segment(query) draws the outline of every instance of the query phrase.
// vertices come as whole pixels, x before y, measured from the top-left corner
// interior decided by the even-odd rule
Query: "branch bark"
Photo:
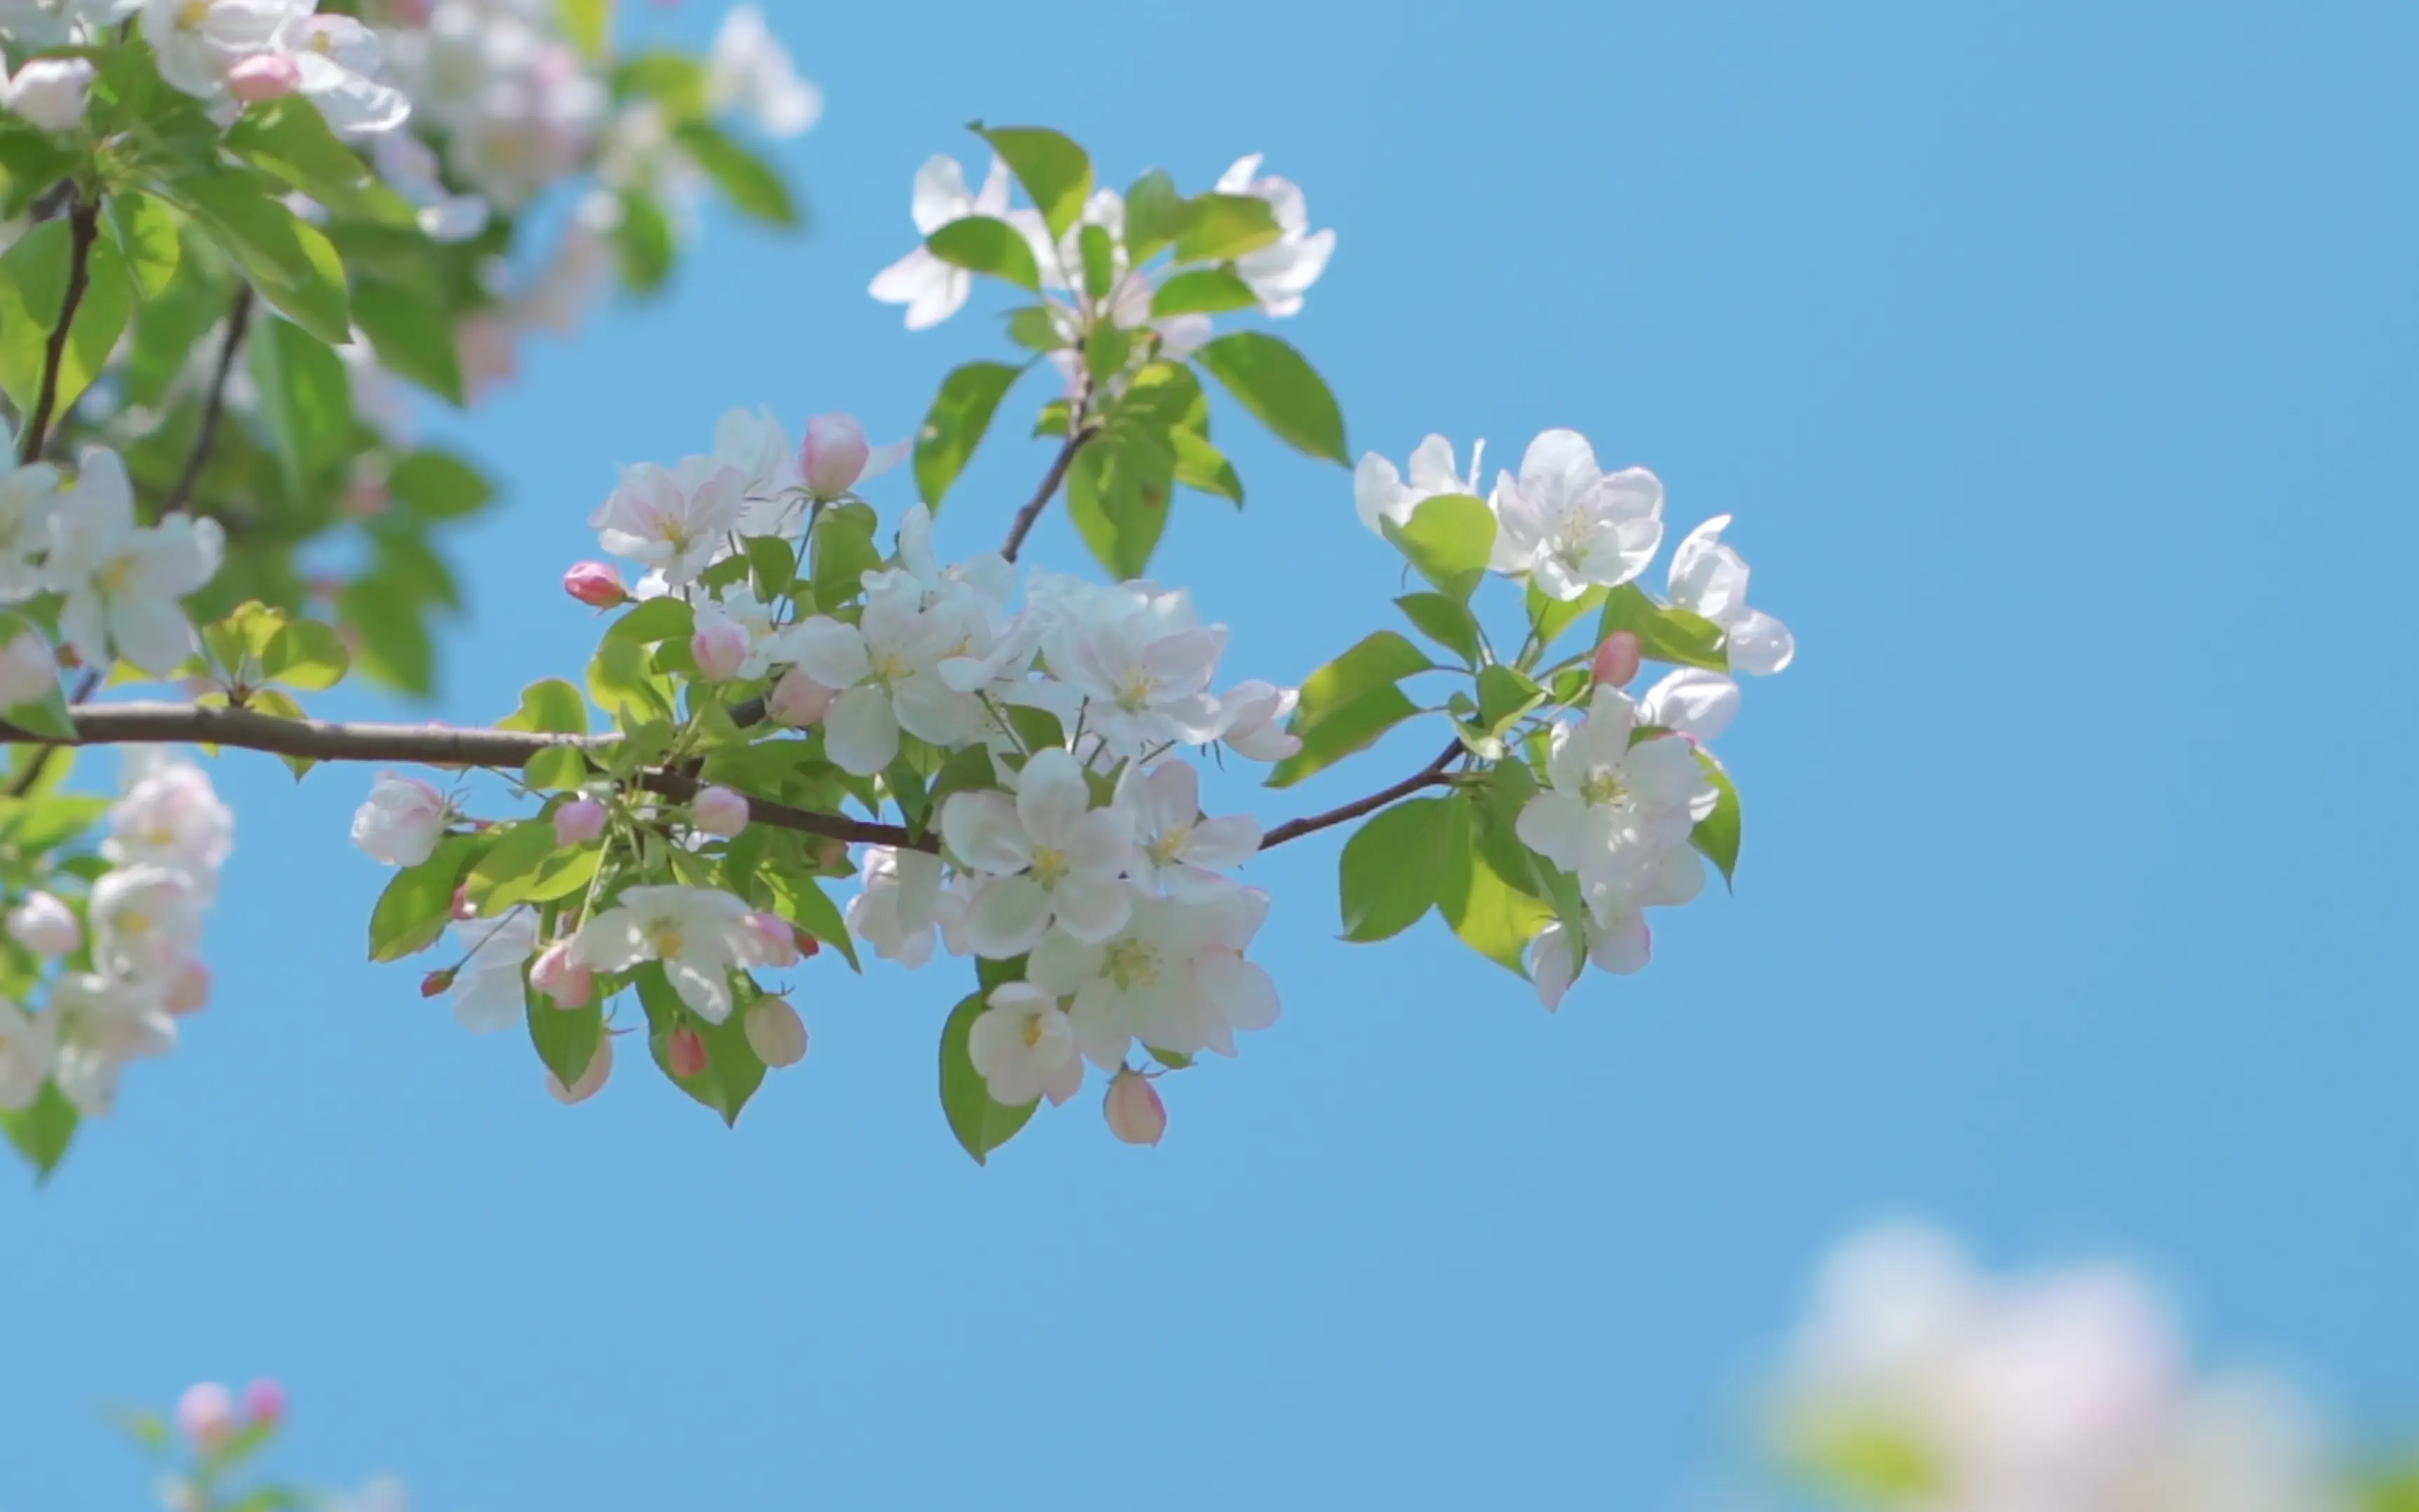
[[[1006,561],[1014,562],[1026,537],[1062,484],[1078,453],[1099,433],[1097,425],[1082,424],[1071,432],[1033,497],[1020,509],[1014,519],[1001,552]]]
[[[1430,786],[1449,786],[1452,780],[1446,770],[1464,750],[1456,740],[1416,774],[1379,792],[1323,812],[1287,822],[1266,832],[1259,847],[1264,851],[1375,811]]]
[[[518,767],[547,750],[570,748],[593,755],[620,738],[614,735],[578,735],[420,725],[288,719],[247,710],[207,708],[169,702],[79,704],[69,711],[79,735],[68,742],[0,723],[0,743],[93,746],[137,743],[184,743],[228,747],[332,763],[403,763],[452,767]],[[825,838],[936,851],[938,841],[897,825],[854,820],[747,795],[753,822]],[[643,789],[681,802],[693,798],[701,786],[694,778],[676,772],[648,771],[634,779]]]
[[[26,466],[41,456],[54,418],[59,375],[73,323],[88,285],[90,251],[98,237],[99,201],[78,197],[69,212],[70,260],[59,319],[48,340],[43,369],[36,399],[20,441],[19,464]]]
[[[230,310],[223,341],[217,360],[193,448],[163,505],[162,514],[175,514],[187,508],[193,491],[214,451],[222,422],[232,367],[248,331],[255,298],[250,283],[240,283]]]

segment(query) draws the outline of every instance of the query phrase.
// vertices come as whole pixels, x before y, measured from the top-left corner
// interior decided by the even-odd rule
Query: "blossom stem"
[[[163,516],[186,510],[193,491],[214,451],[223,418],[226,393],[234,363],[248,331],[255,298],[249,282],[239,284],[229,312],[226,328],[205,404],[194,445],[162,508]]]
[[[593,736],[435,726],[289,719],[237,708],[209,708],[173,702],[79,703],[69,711],[78,733],[68,740],[0,723],[0,743],[85,746],[136,743],[185,743],[230,747],[334,763],[402,762],[450,767],[517,767],[547,750],[570,748],[599,755],[620,738],[612,734]],[[937,852],[938,840],[916,835],[903,826],[856,821],[744,795],[755,822],[831,839]],[[692,802],[703,784],[685,772],[655,770],[637,774],[634,784],[676,802]]]
[[[1453,779],[1446,771],[1465,751],[1457,739],[1413,776],[1370,795],[1327,811],[1287,822],[1265,832],[1259,849],[1267,850],[1375,811],[1427,787],[1451,785]]]
[[[54,417],[60,374],[72,327],[88,285],[90,252],[98,237],[99,200],[79,196],[69,211],[70,256],[68,280],[56,326],[49,335],[38,394],[20,442],[19,465],[28,465],[41,456]]]
[[[1014,562],[1026,537],[1062,484],[1078,453],[1099,433],[1097,424],[1078,424],[1070,434],[1032,498],[1018,511],[1000,553],[1009,562]]]

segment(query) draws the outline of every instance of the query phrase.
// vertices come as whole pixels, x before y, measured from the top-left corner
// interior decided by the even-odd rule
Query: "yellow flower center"
[[[1028,1050],[1037,1049],[1045,1036],[1045,1026],[1042,1015],[1037,1012],[1026,1019],[1022,1034],[1023,1041]]]
[[[191,30],[200,29],[208,21],[212,8],[211,0],[187,0],[177,14],[177,24],[180,29]]]
[[[1146,709],[1159,691],[1159,682],[1146,672],[1137,671],[1129,675],[1117,691],[1117,702],[1119,707],[1129,713],[1139,713]]]
[[[1103,964],[1104,974],[1122,990],[1130,991],[1155,986],[1161,974],[1161,961],[1157,948],[1145,940],[1128,939],[1115,942],[1107,948]]]
[[[1071,861],[1062,850],[1040,846],[1035,852],[1031,869],[1033,878],[1046,887],[1054,887],[1071,872]]]
[[[1626,788],[1617,776],[1609,768],[1598,767],[1592,770],[1579,788],[1582,801],[1592,806],[1619,802],[1626,795]]]
[[[650,934],[650,942],[656,959],[667,960],[679,956],[685,949],[685,937],[677,925],[667,922],[656,925]]]
[[[1165,866],[1176,864],[1189,845],[1194,827],[1188,824],[1173,827],[1150,842],[1146,848],[1148,857],[1155,865]]]

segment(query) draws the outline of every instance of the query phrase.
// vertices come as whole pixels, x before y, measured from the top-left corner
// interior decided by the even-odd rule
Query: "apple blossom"
[[[1654,558],[1663,537],[1661,481],[1640,467],[1605,474],[1585,438],[1571,430],[1547,430],[1533,440],[1523,457],[1518,477],[1501,472],[1491,501],[1500,519],[1491,564],[1498,572],[1527,578],[1550,597],[1566,602],[1594,586],[1617,586],[1635,579]]]
[[[1575,939],[1563,919],[1548,923],[1534,942],[1533,980],[1541,1002],[1549,1010],[1555,1010],[1586,964],[1616,975],[1631,975],[1645,968],[1652,957],[1652,933],[1642,910],[1649,906],[1680,906],[1693,901],[1703,891],[1703,864],[1695,851],[1682,844],[1653,850],[1629,865],[1620,881],[1612,884],[1592,883],[1582,887],[1588,912],[1581,937]]]
[[[100,846],[103,857],[120,866],[148,862],[185,871],[208,890],[233,846],[234,814],[219,798],[207,774],[191,761],[165,753],[159,748],[134,748],[127,756],[124,795],[108,812],[109,834]]]
[[[1128,815],[1134,840],[1132,873],[1135,885],[1172,898],[1202,902],[1237,885],[1216,869],[1239,867],[1259,851],[1262,826],[1247,814],[1207,819],[1200,810],[1198,772],[1184,761],[1170,759],[1149,768],[1129,765],[1118,784],[1116,802]]]
[[[984,720],[978,700],[946,682],[937,665],[977,633],[976,609],[955,599],[926,609],[918,584],[905,573],[867,573],[866,603],[859,625],[819,614],[792,626],[778,639],[774,659],[793,662],[818,683],[839,691],[822,722],[827,752],[834,764],[857,776],[873,776],[886,769],[898,754],[901,731],[946,747],[963,744],[982,733]]]
[[[747,921],[750,909],[743,900],[720,890],[674,885],[630,887],[614,903],[586,921],[575,938],[573,960],[594,970],[620,973],[647,961],[660,962],[681,1000],[713,1025],[729,1018],[734,1005],[729,978],[733,971],[763,963],[763,947]]]
[[[845,918],[850,933],[871,947],[879,956],[913,968],[924,965],[931,959],[943,905],[943,864],[938,857],[917,851],[876,845],[865,847],[860,854],[860,892],[848,905]]]
[[[26,61],[12,78],[0,85],[0,104],[47,131],[65,131],[77,126],[84,120],[96,73],[94,65],[85,58],[37,58]]]
[[[162,982],[198,948],[208,899],[183,871],[146,864],[110,871],[94,883],[91,903],[95,965],[105,974],[120,980]]]
[[[1271,763],[1283,761],[1301,751],[1302,741],[1285,727],[1299,704],[1299,690],[1253,680],[1239,684],[1217,700],[1221,729],[1218,738],[1238,754],[1249,760]]]
[[[878,447],[871,446],[861,423],[847,413],[812,415],[806,424],[806,434],[798,463],[804,486],[812,499],[828,501],[851,495],[858,485],[895,468],[907,455],[910,443],[903,441]]]
[[[727,13],[716,37],[709,59],[707,96],[710,106],[718,112],[735,109],[747,111],[765,133],[778,139],[796,136],[810,129],[822,113],[822,97],[814,85],[798,78],[789,53],[772,34],[754,6],[739,6]]]
[[[6,925],[9,936],[39,957],[54,957],[72,953],[83,942],[83,930],[71,909],[54,894],[38,889],[29,893],[22,903],[8,912]]]
[[[612,1034],[607,1033],[598,1037],[588,1064],[574,1083],[566,1087],[551,1070],[546,1073],[549,1094],[559,1103],[567,1105],[576,1105],[592,1098],[605,1086],[610,1075],[613,1061]]]
[[[514,909],[499,918],[452,922],[447,928],[448,938],[468,953],[450,980],[455,1020],[467,1031],[484,1034],[508,1029],[525,1022],[525,972],[537,949],[538,920],[529,909]]]
[[[42,575],[31,559],[47,549],[50,540],[50,518],[59,505],[60,470],[47,463],[16,464],[17,438],[15,427],[0,421],[0,603],[19,603],[43,592]]]
[[[609,564],[597,562],[581,562],[565,571],[563,581],[565,592],[573,598],[595,608],[606,609],[617,607],[626,601],[628,596],[618,570]]]
[[[710,786],[701,791],[693,802],[692,809],[697,827],[705,834],[726,839],[736,837],[746,829],[749,822],[749,805],[744,796],[727,787]]]
[[[1621,630],[1606,636],[1595,651],[1590,667],[1594,683],[1626,687],[1636,678],[1642,665],[1642,645],[1636,632]],[[1647,723],[1660,722],[1650,717]]]
[[[30,629],[22,631],[0,646],[0,709],[41,702],[58,687],[58,667],[55,651],[39,632]]]
[[[389,131],[374,137],[371,155],[380,177],[415,207],[415,222],[424,235],[441,244],[458,244],[474,239],[486,230],[492,217],[492,207],[479,194],[456,194],[444,184],[439,156],[427,144],[407,131]],[[269,60],[249,60],[229,76],[239,95],[243,93],[242,72]],[[293,66],[293,86],[300,86],[300,64]]]
[[[82,453],[78,481],[50,519],[51,546],[44,570],[45,586],[67,596],[59,613],[62,637],[89,666],[106,667],[114,654],[156,677],[167,674],[195,648],[194,631],[178,600],[205,585],[216,574],[223,554],[224,533],[217,519],[178,514],[151,526],[137,525],[131,486],[120,457],[105,448],[88,447]]]
[[[245,1416],[254,1423],[273,1426],[283,1422],[287,1407],[287,1396],[283,1384],[273,1379],[262,1378],[251,1381],[245,1389],[242,1399]]]
[[[1318,280],[1333,252],[1334,230],[1309,231],[1306,197],[1296,183],[1280,177],[1259,175],[1262,154],[1251,154],[1236,162],[1215,184],[1220,193],[1253,195],[1266,201],[1274,212],[1281,232],[1278,240],[1235,258],[1235,270],[1259,296],[1263,312],[1273,316],[1288,316],[1301,311],[1303,292]]]
[[[300,60],[287,54],[260,54],[236,62],[226,72],[226,85],[236,98],[248,103],[262,103],[299,92],[304,73]]]
[[[144,0],[141,23],[144,37],[152,46],[160,77],[171,86],[215,108],[214,115],[224,118],[232,102],[227,85],[227,71],[243,59],[277,50],[276,39],[288,23],[308,15],[314,0]]]
[[[572,960],[572,941],[566,937],[550,942],[531,964],[529,984],[546,996],[559,1009],[575,1010],[587,1006],[594,996],[593,971]]]
[[[173,1016],[186,1016],[202,1011],[208,1003],[213,982],[211,971],[206,963],[196,958],[189,958],[177,965],[168,986],[163,1003],[164,1011]]]
[[[671,1074],[683,1078],[693,1078],[703,1074],[710,1066],[709,1051],[702,1038],[695,1028],[684,1024],[673,1028],[669,1036],[666,1058]]]
[[[752,648],[747,629],[728,617],[701,614],[699,625],[691,637],[690,649],[700,674],[710,681],[722,682],[739,676]]]
[[[1354,472],[1355,507],[1364,525],[1381,535],[1383,521],[1401,527],[1409,525],[1419,505],[1428,499],[1447,495],[1478,495],[1478,476],[1485,442],[1473,446],[1471,474],[1466,479],[1459,471],[1453,444],[1444,436],[1430,434],[1411,453],[1408,486],[1391,460],[1374,452],[1364,455]]]
[[[837,695],[836,691],[821,684],[802,669],[791,668],[777,680],[766,695],[767,713],[776,722],[794,728],[804,728],[819,723],[826,717]]]
[[[1235,1054],[1234,1031],[1264,1029],[1275,1021],[1280,1008],[1272,984],[1261,969],[1243,960],[1242,952],[1267,914],[1266,894],[1240,887],[1207,902],[1192,903],[1136,896],[1126,929],[1104,944],[1088,944],[1055,928],[1032,949],[1026,980],[1061,998],[1072,998],[1068,1011],[1085,1057],[1107,1072],[1118,1069],[1134,1041],[1167,1052]]]
[[[1659,849],[1687,844],[1694,824],[1710,812],[1719,792],[1703,772],[1691,742],[1669,735],[1631,743],[1638,722],[1635,704],[1620,689],[1598,684],[1582,721],[1555,723],[1548,765],[1548,785],[1525,803],[1515,825],[1522,842],[1585,882],[1619,885]]]
[[[1680,668],[1661,678],[1640,701],[1639,722],[1673,731],[1701,742],[1717,739],[1735,717],[1741,700],[1739,686],[1727,676],[1701,669]]]
[[[786,1069],[801,1062],[809,1051],[809,1034],[802,1019],[785,997],[767,995],[749,1005],[743,1017],[743,1031],[751,1049],[771,1069]]]
[[[123,1067],[131,1060],[164,1056],[174,1049],[178,1036],[174,1019],[163,1009],[158,986],[86,973],[69,973],[54,983],[48,1016],[55,1018],[56,1049],[52,1076],[61,1093],[86,1117],[106,1117],[112,1109]]]
[[[1725,647],[1732,669],[1758,676],[1786,670],[1795,656],[1795,638],[1783,623],[1747,603],[1750,570],[1736,551],[1719,540],[1733,517],[1725,514],[1709,519],[1687,535],[1676,549],[1670,568],[1669,588],[1673,603],[1723,627]]]
[[[193,1445],[207,1450],[230,1438],[238,1423],[235,1399],[227,1388],[217,1381],[201,1381],[191,1386],[180,1396],[174,1413],[177,1427]]]
[[[1089,703],[1084,712],[1086,726],[1114,756],[1130,757],[1172,744],[1200,744],[1216,738],[1221,727],[1217,702],[1207,692],[1228,639],[1225,625],[1201,626],[1187,591],[1166,591],[1148,581],[1099,587],[1054,578],[1038,580],[1049,624],[1042,643],[1051,672]]]
[[[675,471],[649,462],[623,468],[621,485],[589,519],[606,551],[661,570],[667,582],[676,587],[689,583],[714,560],[738,524],[747,481],[736,468],[696,457]]]
[[[384,69],[384,50],[376,33],[349,15],[304,15],[294,16],[280,28],[273,45],[295,57],[300,71],[300,92],[310,98],[338,135],[358,138],[391,131],[404,123],[410,112],[410,100],[401,91],[376,78]]]
[[[941,831],[950,853],[962,866],[988,877],[974,893],[964,926],[975,952],[989,959],[1009,959],[1032,949],[1054,921],[1077,939],[1098,945],[1125,926],[1132,895],[1120,879],[1133,853],[1130,816],[1117,808],[1092,809],[1088,781],[1073,756],[1059,748],[1037,752],[1017,776],[1015,794],[976,792],[954,795],[941,808]]]
[[[367,800],[356,811],[351,829],[352,841],[363,852],[383,864],[399,867],[418,866],[428,859],[444,834],[452,810],[445,795],[426,781],[389,772],[378,777]]]
[[[581,796],[571,800],[556,810],[553,820],[558,845],[563,847],[582,846],[593,843],[605,834],[609,816],[605,805],[593,798]]]
[[[1129,1145],[1156,1146],[1165,1134],[1166,1119],[1164,1105],[1148,1077],[1130,1069],[1119,1069],[1113,1077],[1104,1099],[1103,1109],[1106,1121],[1116,1137]]]
[[[910,331],[926,330],[948,318],[962,307],[971,292],[973,274],[936,256],[920,243],[875,277],[869,290],[878,301],[906,305],[905,325]],[[953,158],[937,156],[926,162],[917,177],[910,210],[919,237],[928,237],[945,225],[971,216],[1002,216],[1009,208],[1009,183],[1006,163],[995,155],[980,192],[968,193],[963,166]]]
[[[0,1108],[21,1110],[33,1104],[50,1073],[54,1051],[54,1018],[48,1014],[32,1014],[15,1003],[0,997]]]
[[[1072,1026],[1055,996],[1030,982],[1006,982],[991,990],[985,1011],[977,1016],[969,1030],[968,1056],[994,1102],[1019,1107],[1047,1095],[1054,1104],[1063,1104],[1080,1090],[1084,1075],[1083,1060],[1077,1050]]]
[[[802,956],[801,939],[811,945],[812,937],[778,915],[759,911],[747,915],[745,923],[758,939],[762,964],[774,969],[795,965]]]

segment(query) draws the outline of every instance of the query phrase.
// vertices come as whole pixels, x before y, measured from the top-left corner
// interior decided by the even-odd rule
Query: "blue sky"
[[[1155,1153],[1114,1145],[1087,1096],[978,1170],[951,1144],[932,1098],[932,1044],[960,977],[820,970],[801,996],[816,1044],[729,1133],[637,1069],[576,1113],[547,1102],[524,1042],[471,1039],[359,946],[382,873],[343,840],[368,774],[225,764],[244,827],[211,939],[221,992],[174,1062],[142,1067],[48,1192],[0,1191],[0,1295],[9,1298],[0,1507],[78,1512],[145,1494],[98,1405],[275,1372],[297,1397],[290,1471],[324,1482],[393,1467],[433,1510],[554,1506],[1674,1505],[1713,1484],[1738,1443],[1736,1403],[1823,1245],[1876,1212],[1936,1213],[2000,1259],[2125,1253],[2176,1281],[2206,1352],[2297,1369],[2364,1435],[2419,1424],[2406,1307],[2419,1252],[2408,931],[2414,712],[2406,613],[2419,456],[2419,206],[2407,192],[2419,17],[2401,6],[1310,5],[1049,13],[1025,7],[769,8],[830,107],[791,156],[820,215],[810,239],[776,240],[716,217],[675,295],[554,348],[463,430],[512,493],[466,543],[475,619],[449,642],[447,718],[500,716],[523,682],[578,665],[594,625],[553,586],[615,464],[702,450],[722,408],[848,409],[904,435],[948,366],[1000,345],[979,316],[910,338],[862,286],[908,243],[908,179],[969,117],[1055,123],[1089,144],[1112,182],[1158,164],[1198,185],[1249,149],[1302,184],[1340,251],[1288,335],[1333,378],[1360,448],[1401,455],[1431,428],[1510,453],[1550,424],[1662,473],[1680,525],[1721,511],[1803,650],[1722,744],[1749,804],[1740,887],[1674,917],[1645,976],[1589,979],[1557,1017],[1430,925],[1386,948],[1334,941],[1332,841],[1301,843],[1252,869],[1280,902],[1261,949],[1287,995],[1284,1023],[1169,1089],[1174,1129]],[[1162,562],[1235,630],[1230,673],[1293,679],[1383,620],[1398,566],[1353,519],[1345,474],[1279,451],[1239,415],[1220,422],[1253,503],[1181,505]],[[1006,424],[943,517],[948,550],[990,546],[1044,459]],[[1409,769],[1425,732],[1326,786],[1254,800],[1274,820]],[[1072,533],[1054,516],[1037,560],[1072,565]]]

